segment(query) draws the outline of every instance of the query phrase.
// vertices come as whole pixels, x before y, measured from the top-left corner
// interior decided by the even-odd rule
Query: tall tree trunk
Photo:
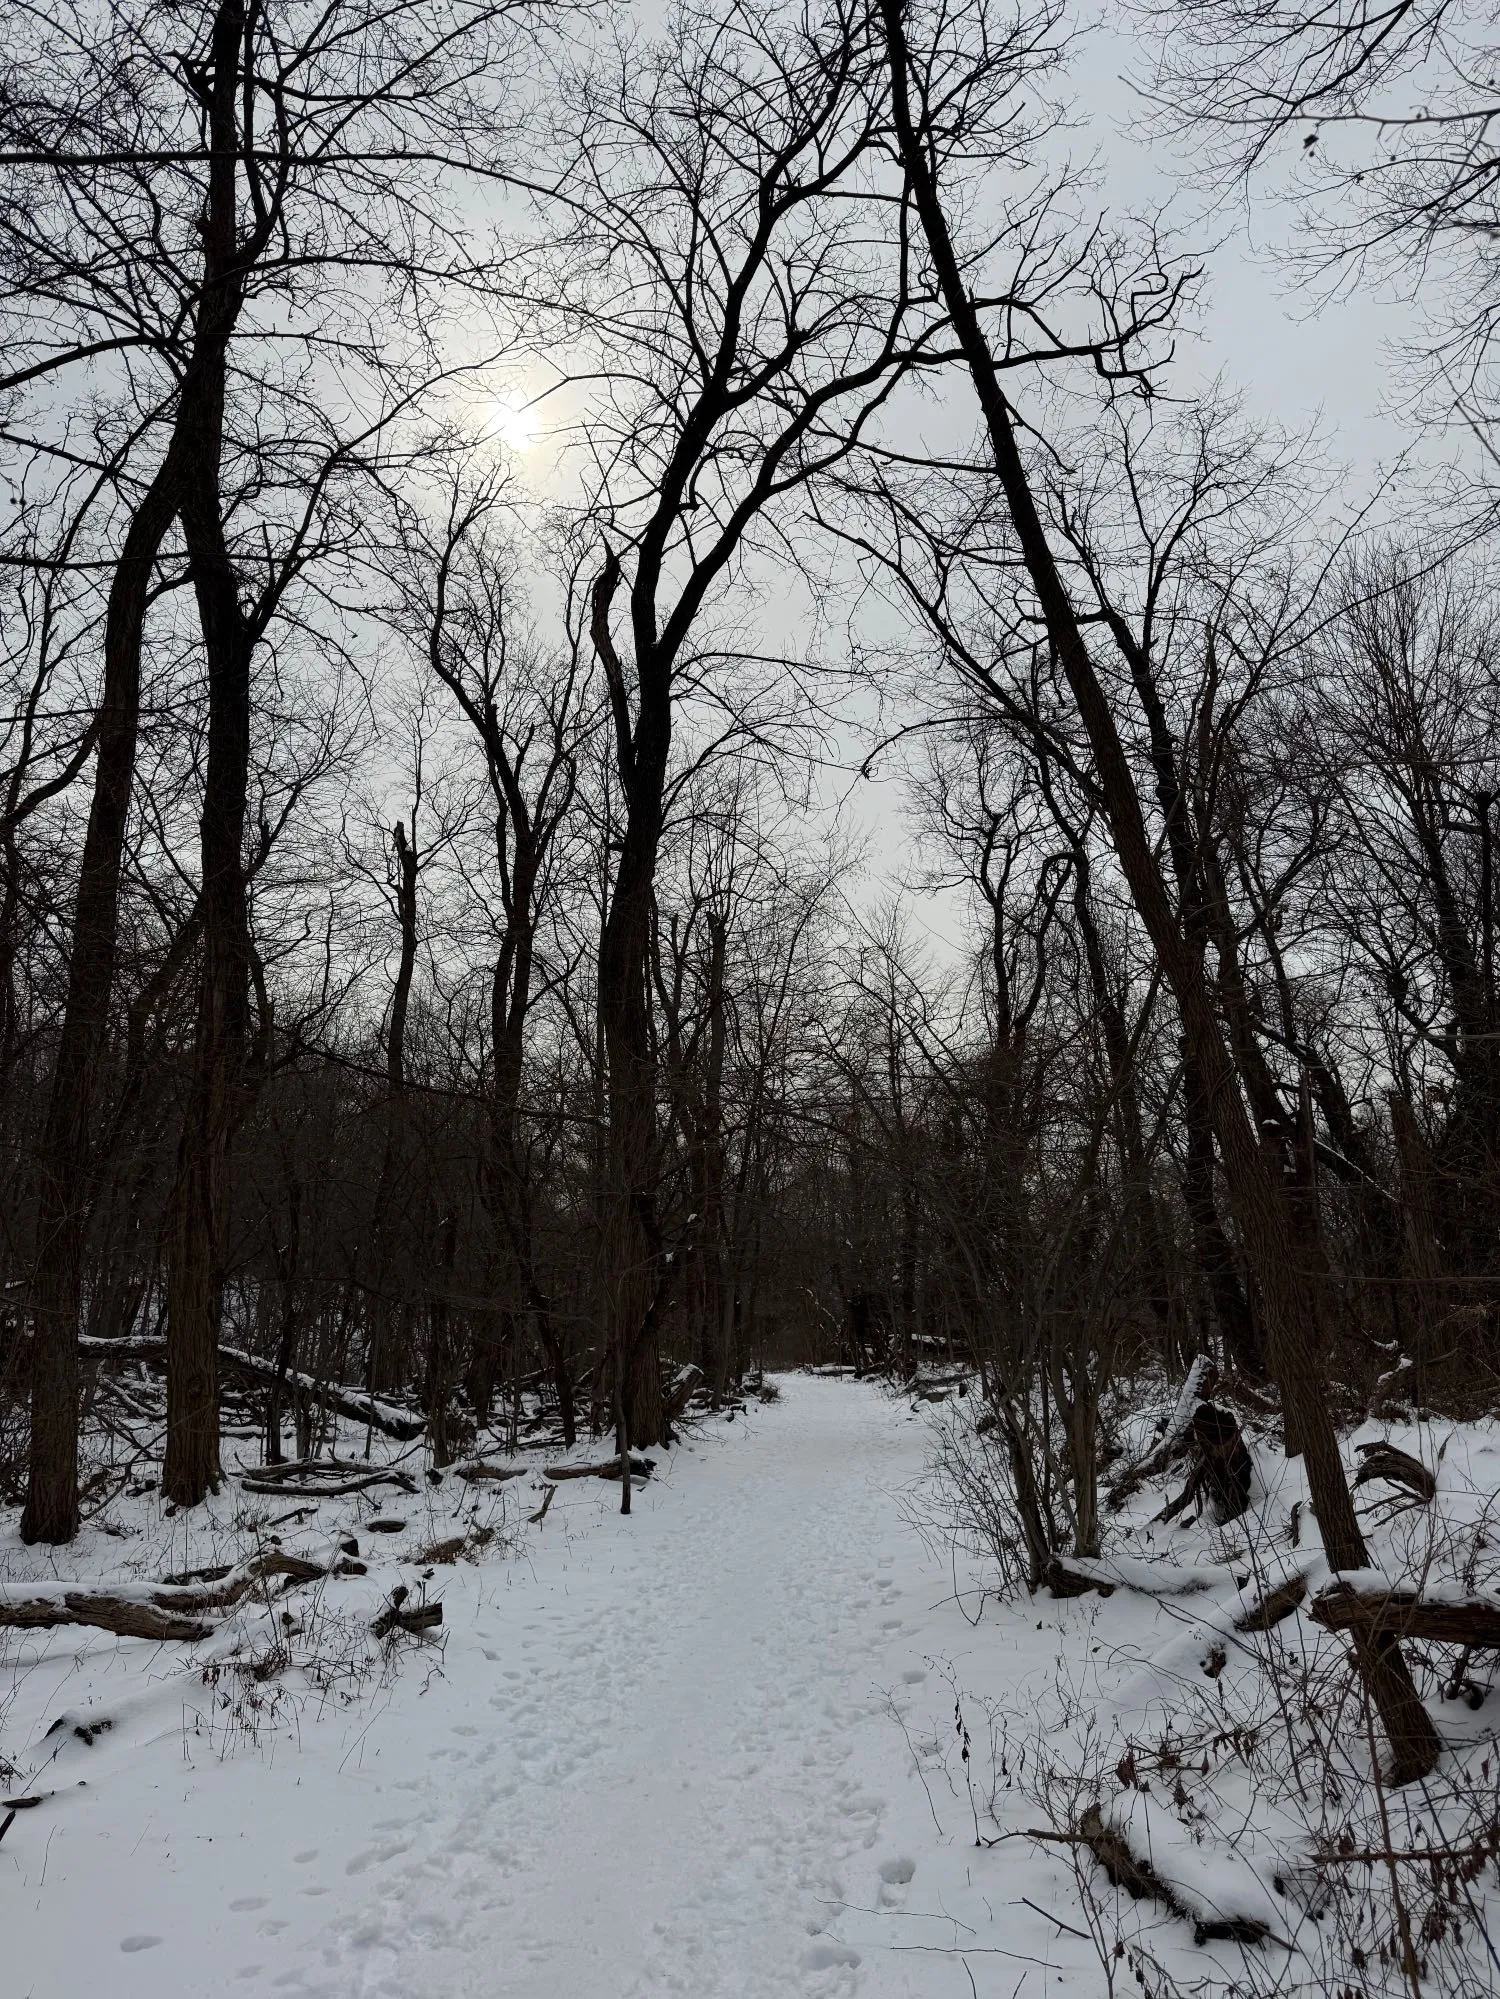
[[[250,748],[250,673],[252,644],[221,519],[223,376],[216,395],[206,398],[182,509],[207,660],[209,715],[207,765],[200,827],[203,948],[192,1075],[167,1226],[167,1435],[162,1491],[181,1505],[195,1505],[220,1485],[217,1355],[227,1254],[230,1153],[233,1134],[243,1115],[249,1016],[250,950],[243,852]]]
[[[896,135],[936,274],[983,412],[997,476],[1031,583],[1087,737],[1116,853],[1182,1018],[1187,1051],[1201,1072],[1229,1187],[1266,1311],[1273,1361],[1287,1414],[1295,1417],[1324,1546],[1335,1570],[1364,1567],[1367,1557],[1326,1396],[1315,1297],[1296,1268],[1283,1192],[1248,1120],[1240,1087],[1207,986],[1203,957],[1185,935],[1159,867],[1123,744],[1038,511],[996,365],[955,252],[926,145],[913,126],[909,93],[911,66],[899,0],[880,0],[889,57]],[[1361,1674],[1391,1743],[1393,1783],[1411,1780],[1431,1771],[1441,1750],[1436,1731],[1420,1700],[1397,1641],[1385,1637],[1357,1642]]]
[[[606,1240],[608,1340],[619,1414],[631,1448],[665,1443],[667,1426],[655,1340],[655,1307],[665,1271],[656,1197],[659,1165],[655,1056],[647,995],[653,883],[663,821],[663,800],[670,739],[670,696],[666,673],[637,651],[638,707],[631,723],[624,673],[609,632],[609,610],[621,576],[618,560],[611,552],[594,591],[592,624],[595,647],[606,668],[613,700],[627,817],[601,942],[599,970],[600,1007],[607,1059],[609,1206]]]
[[[117,949],[120,870],[133,789],[138,731],[142,632],[153,567],[176,514],[183,459],[181,433],[188,408],[182,407],[172,441],[130,524],[112,582],[106,611],[103,685],[98,714],[98,747],[92,800],[80,863],[64,1016],[41,1143],[32,1308],[34,1329],[28,1493],[19,1531],[26,1542],[65,1543],[78,1529],[78,1342],[91,1125],[96,1111],[97,1072],[104,1048]]]
[[[443,1289],[432,1292],[429,1305],[429,1338],[424,1399],[427,1411],[428,1435],[434,1466],[441,1469],[451,1463],[455,1454],[452,1399],[458,1372],[452,1321],[451,1291],[456,1258],[457,1236],[457,1215],[451,1209],[439,1225],[438,1271]]]
[[[203,351],[197,396],[181,431],[183,461],[179,511],[189,555],[206,661],[209,718],[207,766],[200,826],[203,953],[192,1072],[167,1217],[167,1437],[162,1491],[182,1505],[197,1504],[220,1484],[217,1355],[227,1245],[229,1142],[244,1107],[242,1093],[249,1011],[250,960],[243,848],[249,761],[249,677],[253,641],[243,609],[223,525],[222,464],[228,342],[243,301],[247,264],[255,254],[238,240],[239,87],[247,11],[243,0],[221,0],[212,24],[210,54],[198,81],[210,150],[207,193],[201,222],[204,268],[198,336]]]
[[[714,1407],[721,1401],[732,1369],[726,1269],[725,1156],[723,1080],[726,1040],[726,988],[727,922],[722,912],[708,910],[709,956],[707,991],[707,1033],[699,1137],[701,1163],[700,1260],[702,1275],[702,1359]]]
[[[300,1260],[302,1188],[301,1178],[289,1163],[285,1184],[287,1201],[287,1232],[285,1244],[271,1243],[276,1272],[279,1327],[274,1376],[266,1392],[266,1462],[272,1465],[282,1463],[281,1432],[282,1399],[287,1375],[295,1363],[300,1322],[296,1294],[296,1279]]]

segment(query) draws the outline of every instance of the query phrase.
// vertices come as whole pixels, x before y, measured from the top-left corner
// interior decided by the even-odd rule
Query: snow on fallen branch
[[[298,1370],[279,1371],[273,1363],[225,1345],[218,1352],[220,1364],[266,1386],[281,1384],[309,1395],[347,1419],[370,1426],[397,1441],[413,1441],[425,1432],[426,1419],[370,1396],[360,1389],[324,1383]],[[132,1360],[159,1367],[166,1366],[165,1341],[132,1339],[114,1340],[80,1336],[79,1351],[86,1358],[96,1360]]]
[[[373,1636],[383,1639],[398,1630],[411,1635],[418,1635],[441,1626],[443,1622],[442,1601],[425,1602],[407,1609],[409,1594],[407,1586],[399,1585],[392,1591],[386,1606],[371,1625]]]
[[[1234,1629],[1243,1635],[1268,1631],[1295,1613],[1305,1601],[1309,1586],[1309,1578],[1305,1572],[1299,1571],[1264,1589],[1234,1621]]]
[[[373,1466],[367,1463],[328,1457],[261,1466],[242,1472],[241,1483],[244,1491],[262,1494],[320,1499],[364,1491],[382,1484],[392,1484],[412,1495],[418,1490],[415,1480],[400,1468]]]
[[[561,1481],[591,1477],[617,1479],[621,1477],[620,1459],[616,1457],[596,1464],[547,1466],[542,1475],[550,1480]],[[631,1457],[630,1467],[633,1477],[648,1478],[655,1469],[655,1459]]]
[[[1440,1585],[1419,1589],[1394,1585],[1377,1570],[1342,1573],[1317,1593],[1308,1611],[1313,1621],[1325,1629],[1370,1635],[1390,1633],[1400,1637],[1500,1650],[1500,1600],[1455,1588],[1445,1591]]]
[[[1125,1830],[1117,1823],[1107,1820],[1097,1803],[1089,1805],[1080,1816],[1074,1831],[1028,1828],[1024,1836],[1045,1843],[1083,1848],[1093,1856],[1114,1886],[1124,1888],[1134,1900],[1153,1899],[1179,1919],[1192,1924],[1196,1944],[1226,1939],[1248,1945],[1277,1940],[1269,1923],[1260,1916],[1218,1908],[1184,1884],[1167,1879],[1152,1859],[1135,1851]]]
[[[1219,1565],[1167,1566],[1122,1555],[1106,1560],[1054,1555],[1043,1578],[1055,1596],[1072,1597],[1094,1589],[1106,1597],[1119,1588],[1154,1597],[1174,1597],[1213,1590],[1232,1580],[1231,1571]]]
[[[333,1574],[365,1574],[365,1565],[341,1555],[322,1563],[274,1550],[196,1583],[132,1584],[122,1582],[21,1584],[0,1587],[0,1627],[37,1628],[77,1625],[102,1629],[119,1635],[160,1640],[194,1641],[210,1636],[218,1626],[208,1615],[233,1609],[256,1585],[282,1579],[287,1589]]]
[[[1210,1397],[1217,1380],[1217,1370],[1209,1355],[1199,1355],[1193,1362],[1164,1431],[1150,1452],[1127,1468],[1110,1487],[1106,1496],[1106,1504],[1111,1511],[1119,1510],[1147,1480],[1168,1469],[1185,1450],[1189,1440],[1194,1415],[1199,1405]]]

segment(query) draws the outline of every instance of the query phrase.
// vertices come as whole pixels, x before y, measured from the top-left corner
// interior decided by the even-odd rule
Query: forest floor
[[[68,1630],[5,1634],[0,1656],[0,1789],[42,1800],[16,1814],[0,1844],[5,1991],[35,1999],[258,1993],[506,1999],[996,1999],[1138,1987],[1094,1948],[1070,1849],[1018,1838],[1093,1757],[1118,1755],[1118,1719],[1197,1671],[1213,1616],[1133,1595],[987,1603],[932,1518],[933,1418],[871,1384],[783,1376],[779,1403],[699,1425],[619,1517],[617,1486],[564,1483],[540,1526],[533,1483],[326,1502],[285,1546],[354,1533],[370,1569],[243,1612],[195,1646]],[[236,1553],[282,1509],[230,1493],[186,1520],[142,1493],[65,1551],[67,1576],[158,1576]],[[1154,1927],[1182,1981],[1235,1980],[1241,1944],[1197,1945],[1179,1920],[1145,1907],[1131,1919]],[[396,1579],[443,1602],[442,1633],[377,1645],[368,1625]],[[1288,1935],[1294,1921],[1249,1847],[1229,1892]],[[6,1523],[0,1568],[10,1587],[51,1572]],[[470,1560],[419,1563],[424,1544],[476,1531],[497,1530]],[[1441,1723],[1477,1744],[1485,1716],[1450,1704]],[[382,1542],[368,1519],[405,1513],[405,1527]],[[1219,1705],[1236,1699],[1230,1671],[1206,1687]],[[285,1645],[266,1678],[242,1668]]]

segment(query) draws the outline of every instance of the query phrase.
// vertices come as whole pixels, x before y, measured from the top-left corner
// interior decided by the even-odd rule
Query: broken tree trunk
[[[1357,1447],[1361,1462],[1353,1482],[1356,1487],[1377,1480],[1387,1481],[1404,1489],[1423,1502],[1430,1502],[1436,1495],[1436,1479],[1434,1473],[1417,1458],[1384,1441],[1362,1444]]]
[[[1216,1524],[1223,1525],[1241,1516],[1248,1508],[1253,1470],[1252,1461],[1236,1421],[1228,1412],[1212,1402],[1203,1402],[1194,1410],[1188,1432],[1194,1456],[1192,1471],[1182,1493],[1156,1517],[1159,1522],[1170,1521],[1192,1504],[1207,1500]]]
[[[1217,1383],[1217,1370],[1209,1355],[1199,1355],[1193,1362],[1165,1429],[1152,1450],[1122,1473],[1111,1485],[1105,1501],[1111,1511],[1116,1511],[1149,1479],[1167,1470],[1188,1448],[1194,1415],[1199,1405],[1214,1393]]]
[[[384,1638],[398,1630],[411,1635],[419,1635],[443,1624],[443,1609],[440,1600],[406,1608],[410,1592],[405,1585],[399,1585],[393,1590],[386,1606],[372,1624],[372,1633],[378,1638]]]

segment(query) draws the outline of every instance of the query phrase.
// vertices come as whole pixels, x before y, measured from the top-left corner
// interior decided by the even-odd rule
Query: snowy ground
[[[348,1708],[306,1693],[260,1720],[253,1741],[174,1648],[103,1639],[62,1632],[8,1644],[24,1665],[0,1744],[22,1773],[13,1788],[56,1790],[45,1805],[19,1815],[0,1850],[7,1953],[26,1995],[252,1992],[506,1995],[506,1999],[618,1999],[619,1995],[941,1994],[971,1990],[960,1963],[937,1954],[963,1941],[914,1859],[934,1832],[891,1702],[909,1710],[930,1678],[934,1640],[969,1636],[942,1569],[902,1518],[902,1496],[921,1473],[925,1427],[871,1387],[788,1378],[781,1403],[707,1431],[637,1495],[633,1519],[617,1518],[618,1491],[594,1483],[565,1486],[522,1555],[437,1570],[447,1625],[442,1653],[405,1646],[395,1675],[367,1683]],[[386,1578],[330,1583],[323,1615],[379,1606]],[[115,1723],[90,1745],[67,1732],[53,1764],[42,1732],[63,1712]],[[1008,1861],[967,1852],[1002,1901]],[[1047,1926],[1029,1918],[1023,1948],[1047,1957]],[[69,1559],[76,1574],[103,1560],[96,1540]],[[977,1961],[981,1993],[1015,1987]],[[11,1544],[10,1574],[31,1565]]]
[[[225,1669],[275,1640],[276,1609],[247,1613],[231,1632],[192,1648],[63,1631],[6,1636],[0,1655],[0,1751],[16,1769],[8,1790],[45,1799],[16,1816],[0,1846],[7,1991],[38,1999],[263,1993],[507,1999],[823,1999],[1027,1999],[1107,1990],[1066,1850],[1000,1835],[1039,1823],[1034,1777],[1053,1737],[1077,1759],[1199,1667],[1204,1615],[1126,1595],[984,1607],[937,1537],[920,1534],[930,1422],[870,1385],[784,1376],[780,1403],[707,1428],[671,1454],[622,1521],[615,1487],[563,1484],[542,1527],[524,1524],[538,1497],[528,1481],[475,1497],[452,1481],[414,1501],[350,1500],[287,1533],[289,1549],[353,1528],[372,1570],[294,1598],[293,1669],[260,1684]],[[234,1494],[188,1523],[139,1498],[123,1539],[94,1530],[67,1555],[68,1576],[192,1567],[244,1538],[245,1499]],[[367,1639],[369,1620],[398,1578],[443,1598],[442,1645],[404,1640],[389,1661]],[[470,1524],[473,1508],[503,1532],[472,1561],[423,1571],[409,1559],[425,1543]],[[1236,1945],[1196,1950],[1185,1933],[1170,1939],[1183,1976],[1234,1976]],[[12,1534],[0,1546],[5,1578],[43,1572]],[[367,1531],[368,1515],[405,1513],[408,1527],[388,1545]],[[1287,1915],[1252,1868],[1246,1891]]]

